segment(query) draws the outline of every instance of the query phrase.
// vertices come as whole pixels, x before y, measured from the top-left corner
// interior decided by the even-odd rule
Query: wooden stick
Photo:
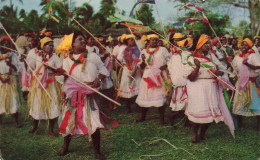
[[[121,104],[106,96],[95,89],[89,86],[83,82],[82,82],[76,78],[70,75],[66,72],[65,74],[69,77],[70,77],[81,84],[93,91],[105,98],[110,101],[119,106],[121,106]],[[56,70],[57,68],[50,66],[48,64],[38,60],[30,56],[20,53],[20,54],[33,59],[40,62],[45,65],[50,67],[51,68]],[[1,47],[8,49],[15,52],[19,52],[18,51],[2,46],[0,46]]]
[[[36,79],[39,83],[48,96],[51,100],[52,102],[53,100],[51,96],[47,90],[45,88],[38,78],[39,77],[35,76]],[[15,47],[17,50],[18,52],[18,48],[16,44],[11,37],[4,27],[2,25],[2,28],[6,34],[10,39],[11,41],[15,46]],[[27,63],[27,64],[29,67],[29,69],[31,70],[32,74],[33,72],[32,68],[28,65],[28,63],[25,59],[25,63]],[[17,52],[17,53],[21,55],[21,53]]]
[[[166,40],[167,38],[167,36],[165,31],[164,28],[162,21],[159,14],[158,8],[156,2],[155,4],[156,10],[160,23],[162,29],[164,33]]]

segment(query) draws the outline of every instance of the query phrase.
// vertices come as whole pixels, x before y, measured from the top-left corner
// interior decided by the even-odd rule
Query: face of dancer
[[[210,46],[210,41],[208,41],[201,47],[201,51],[205,54],[207,54],[209,52],[210,48],[211,44]]]
[[[8,40],[3,40],[0,45],[8,48],[12,48],[12,46]],[[10,51],[9,50],[2,47],[1,46],[0,50],[2,53],[6,53]]]
[[[222,45],[226,45],[227,40],[226,39],[225,37],[222,37],[221,41],[222,43]]]
[[[158,44],[158,38],[151,38],[149,44],[151,48],[156,48]]]
[[[158,41],[158,46],[163,46],[163,41],[161,40]]]
[[[221,46],[220,42],[218,42],[217,41],[216,46],[219,50],[221,47]]]
[[[128,46],[134,46],[135,45],[135,41],[134,38],[129,38],[127,41]]]
[[[255,43],[256,46],[260,46],[260,38],[256,38]]]
[[[88,45],[93,46],[94,44],[94,38],[90,37],[89,39],[88,37],[87,43]]]
[[[250,48],[248,44],[246,42],[242,42],[241,47],[242,54],[243,53],[247,53]]]
[[[232,39],[232,45],[237,45],[237,39]]]
[[[178,42],[182,40],[182,38],[175,38],[174,41],[174,45],[178,46]]]
[[[75,42],[73,43],[73,47],[76,51],[77,50],[81,52],[84,52],[86,49],[86,42],[85,38],[81,35],[79,35],[75,40]]]
[[[45,44],[43,48],[44,51],[50,54],[54,53],[53,52],[54,46],[53,42],[49,42]]]

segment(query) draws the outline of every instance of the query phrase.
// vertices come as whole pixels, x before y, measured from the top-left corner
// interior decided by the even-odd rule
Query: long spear
[[[110,101],[119,106],[121,106],[121,104],[106,96],[95,89],[86,84],[78,79],[70,75],[66,72],[64,73],[69,77],[70,77],[74,80],[78,82],[86,87],[100,95]],[[38,60],[33,57],[26,55],[22,53],[20,53],[20,54],[35,60],[36,61],[38,61],[47,66],[51,68],[56,70],[57,68],[51,66],[46,63],[43,62]],[[8,49],[14,52],[18,52],[18,51],[2,46],[0,46],[1,47]]]

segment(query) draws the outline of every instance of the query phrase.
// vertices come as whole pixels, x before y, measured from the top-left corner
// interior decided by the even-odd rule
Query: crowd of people
[[[135,121],[139,123],[145,121],[149,108],[154,107],[158,108],[161,126],[167,125],[165,121],[165,108],[170,106],[171,110],[169,117],[170,125],[174,126],[177,115],[186,115],[185,125],[191,125],[192,133],[191,142],[196,143],[206,139],[206,132],[212,122],[224,122],[228,127],[231,133],[235,138],[235,128],[234,121],[237,121],[238,127],[242,127],[242,117],[255,116],[257,120],[256,130],[260,131],[260,54],[260,36],[254,36],[253,41],[248,38],[241,40],[225,33],[222,37],[211,37],[204,34],[198,37],[176,33],[170,33],[169,40],[161,39],[157,34],[151,33],[138,35],[130,34],[124,34],[119,37],[101,37],[96,38],[76,30],[71,35],[66,35],[61,39],[56,41],[50,31],[45,31],[40,34],[28,33],[15,39],[16,45],[7,35],[0,38],[0,118],[4,118],[4,115],[13,114],[18,127],[21,126],[18,116],[23,99],[29,107],[28,113],[33,120],[32,128],[28,133],[36,133],[39,121],[44,120],[49,120],[49,135],[56,137],[59,135],[54,132],[55,123],[58,118],[59,133],[64,137],[64,143],[58,155],[63,156],[68,153],[69,143],[74,135],[88,135],[89,140],[93,142],[96,159],[105,159],[100,150],[100,129],[107,128],[102,117],[105,116],[100,107],[106,108],[110,111],[114,109],[112,102],[95,93],[98,92],[123,103],[128,114],[132,112],[131,106],[135,105],[140,117]],[[113,126],[117,126],[116,121],[112,121]]]

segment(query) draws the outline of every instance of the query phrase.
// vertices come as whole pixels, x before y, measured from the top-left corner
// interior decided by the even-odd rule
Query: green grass
[[[118,109],[114,110],[109,116],[114,118],[118,121],[120,126],[116,129],[106,130],[101,130],[101,152],[110,160],[137,160],[140,158],[144,160],[171,160],[175,159],[179,160],[190,159],[210,159],[214,160],[218,159],[231,160],[256,160],[260,158],[260,132],[255,131],[256,125],[256,117],[244,118],[244,127],[240,128],[236,130],[236,138],[233,139],[227,127],[222,123],[216,124],[212,124],[206,134],[208,138],[207,140],[197,144],[190,143],[191,132],[191,128],[183,127],[183,121],[179,124],[177,130],[169,126],[161,127],[159,121],[159,117],[157,109],[153,108],[149,110],[146,121],[142,123],[135,123],[135,119],[139,118],[139,113],[135,112],[126,115],[126,108],[122,107],[118,107]],[[23,121],[23,126],[17,129],[14,120],[12,116],[5,116],[0,127],[0,146],[2,157],[6,160],[82,160],[90,160],[94,159],[94,152],[92,147],[92,143],[88,142],[87,137],[77,136],[73,137],[69,147],[70,153],[64,157],[60,157],[56,155],[61,148],[63,141],[62,135],[57,138],[48,136],[47,122],[42,121],[39,126],[38,133],[32,135],[28,133],[32,126],[32,120],[26,116],[23,108],[23,115],[20,120]],[[151,142],[156,137],[167,140],[169,144],[162,140]],[[166,113],[167,118],[171,109],[167,108]],[[55,131],[58,132],[58,126],[56,125]],[[144,156],[142,155],[158,155],[156,156]],[[179,149],[174,149],[171,144]],[[134,142],[142,144],[139,146]],[[182,120],[181,116],[177,121]]]

